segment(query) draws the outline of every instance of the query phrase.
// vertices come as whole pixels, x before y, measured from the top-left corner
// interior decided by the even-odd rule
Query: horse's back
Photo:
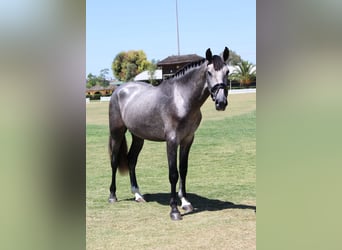
[[[160,97],[160,93],[156,87],[152,85],[142,82],[129,82],[123,85],[122,85],[115,90],[112,97],[113,101],[113,105],[115,105],[119,107],[122,114],[131,112],[140,111],[142,112],[148,108],[153,105],[157,105]]]
[[[129,82],[117,88],[114,92],[111,98],[109,111],[110,115],[110,125],[111,127],[119,125],[123,126],[130,130],[133,133],[141,138],[153,140],[164,140],[164,128],[162,116],[163,108],[161,104],[165,98],[159,88],[142,82]]]

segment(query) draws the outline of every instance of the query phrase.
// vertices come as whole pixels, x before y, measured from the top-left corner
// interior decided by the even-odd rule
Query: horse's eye
[[[227,77],[229,75],[229,71],[227,71],[226,74]]]
[[[212,76],[211,72],[207,71],[208,75],[211,76]]]

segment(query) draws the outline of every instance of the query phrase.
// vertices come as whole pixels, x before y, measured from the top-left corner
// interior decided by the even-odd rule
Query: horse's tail
[[[125,135],[124,136],[120,146],[118,154],[118,167],[120,174],[127,174],[128,170],[129,170],[128,163],[128,152],[127,143]],[[109,151],[110,159],[112,162],[113,152],[113,148],[114,140],[110,135],[109,137]]]

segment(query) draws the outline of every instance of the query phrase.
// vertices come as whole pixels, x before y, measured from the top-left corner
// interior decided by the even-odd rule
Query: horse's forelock
[[[216,55],[214,55],[212,59],[212,62],[215,70],[218,71],[222,69],[224,65],[224,63],[221,57]]]

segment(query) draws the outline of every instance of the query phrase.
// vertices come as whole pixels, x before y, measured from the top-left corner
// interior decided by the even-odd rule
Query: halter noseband
[[[227,85],[224,83],[219,83],[215,85],[211,88],[210,92],[212,100],[215,101],[217,95],[220,89],[223,89],[224,91],[225,96],[227,96],[228,92],[227,89]]]

